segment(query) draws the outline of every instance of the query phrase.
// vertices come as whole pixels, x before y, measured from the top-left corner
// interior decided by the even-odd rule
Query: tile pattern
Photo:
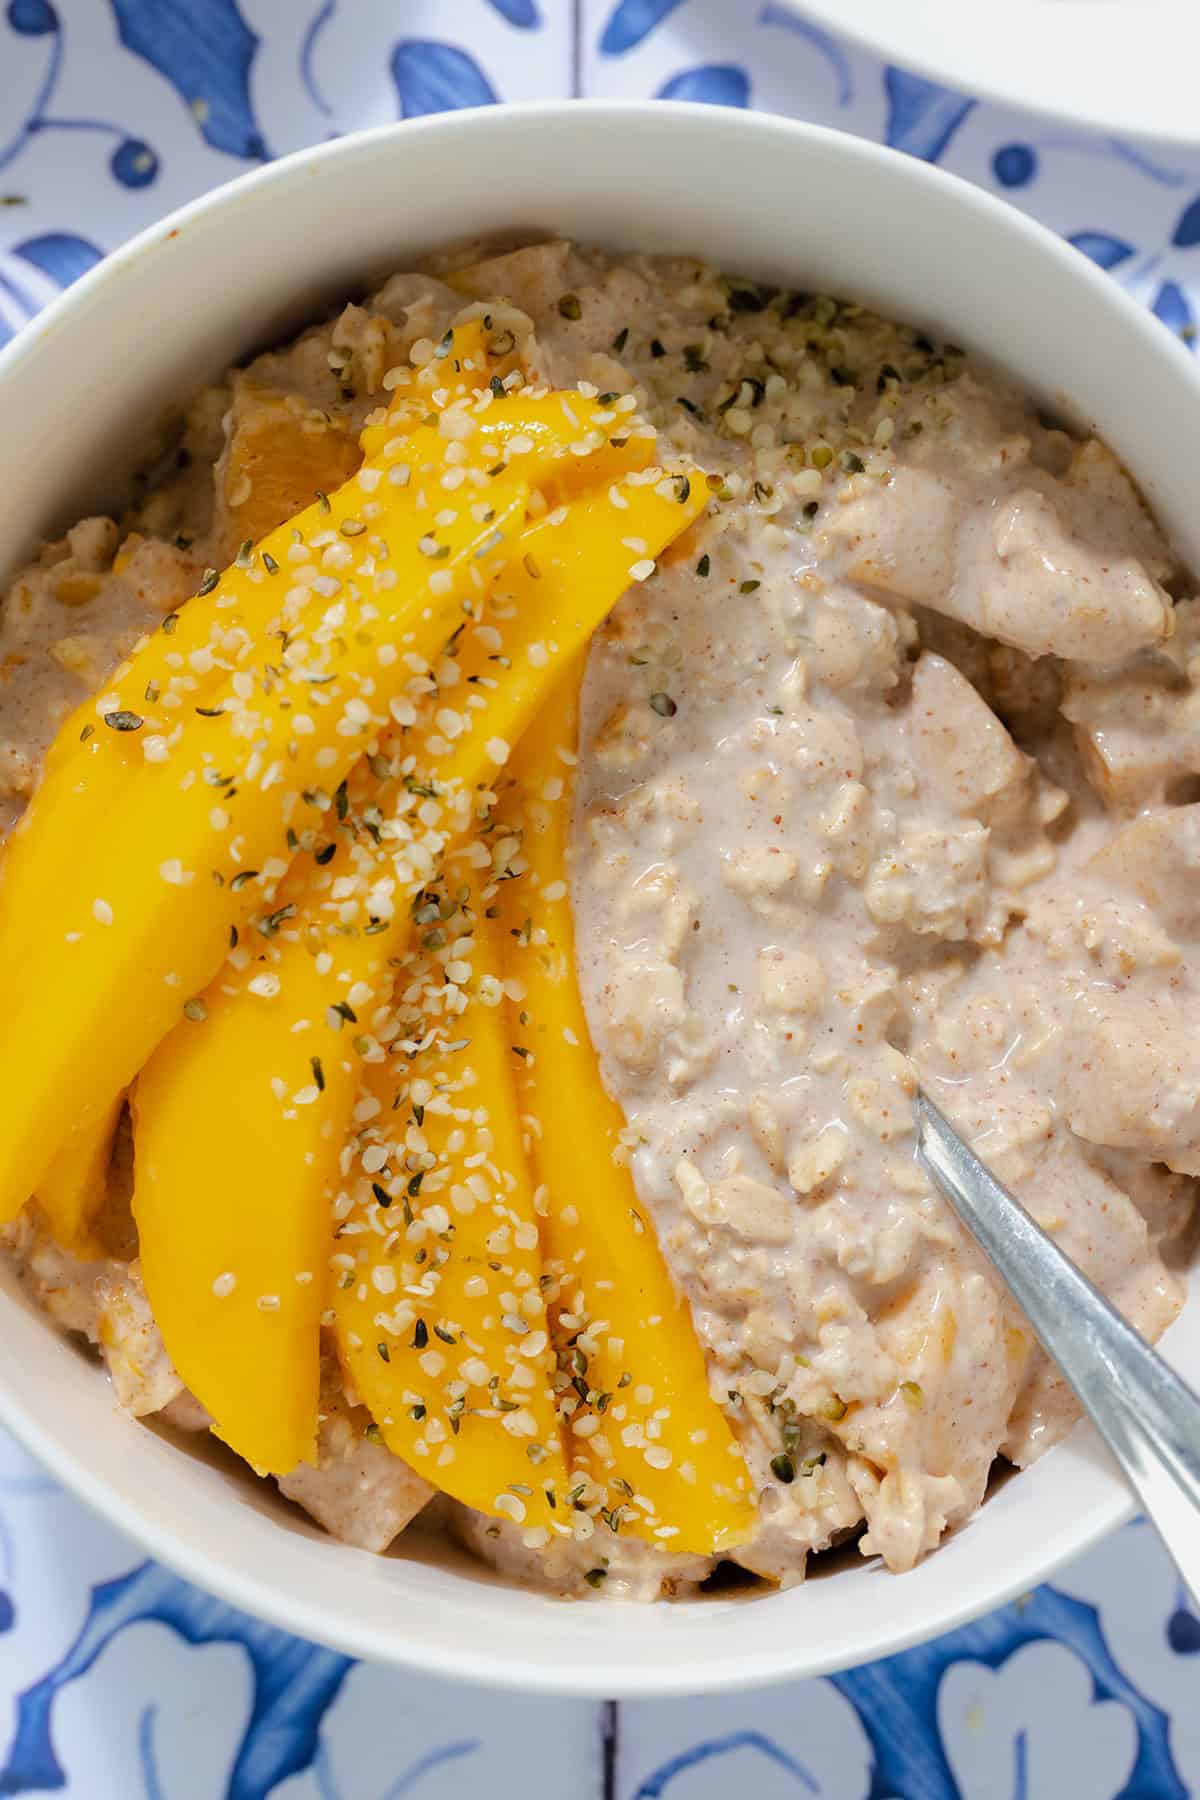
[[[1151,1532],[1134,1524],[1034,1594],[950,1636],[872,1666],[750,1695],[617,1706],[497,1696],[354,1663],[252,1621],[139,1558],[136,1547],[93,1517],[0,1434],[0,1794],[64,1791],[83,1800],[452,1800],[484,1792],[498,1800],[793,1800],[1181,1800],[1200,1791],[1200,1711],[1195,1704],[1200,1627]],[[1103,139],[956,95],[841,44],[769,0],[113,0],[0,0],[0,344],[53,295],[131,233],[191,197],[264,159],[367,124],[470,104],[565,94],[675,97],[778,111],[841,127],[935,161],[1011,199],[1060,231],[1190,340],[1200,288],[1200,154]]]

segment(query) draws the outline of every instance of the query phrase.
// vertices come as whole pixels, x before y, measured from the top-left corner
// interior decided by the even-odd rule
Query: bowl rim
[[[401,1621],[392,1635],[370,1624],[358,1625],[252,1571],[236,1571],[218,1556],[196,1547],[137,1499],[130,1499],[90,1467],[85,1446],[70,1443],[25,1403],[15,1382],[0,1381],[0,1421],[74,1493],[163,1564],[233,1606],[251,1612],[280,1628],[344,1653],[492,1687],[577,1697],[619,1694],[643,1697],[735,1690],[834,1670],[890,1655],[961,1626],[1037,1584],[1134,1514],[1130,1492],[1100,1462],[1088,1427],[1071,1433],[1068,1455],[1082,1451],[1091,1464],[1089,1502],[1066,1526],[1030,1548],[1010,1573],[939,1605],[937,1625],[896,1623],[866,1651],[814,1652],[807,1646],[744,1658],[736,1667],[715,1658],[710,1669],[639,1671],[635,1686],[622,1673],[618,1644],[582,1668],[544,1658],[513,1669],[483,1642],[462,1642],[450,1650],[419,1640],[415,1627],[406,1643]],[[1164,328],[1106,275],[1048,229],[1007,203],[950,172],[841,131],[768,114],[744,113],[684,102],[563,100],[474,108],[389,124],[298,151],[207,192],[138,233],[57,298],[0,352],[0,386],[54,331],[82,326],[96,296],[141,275],[143,259],[205,215],[235,209],[249,192],[295,184],[320,166],[372,158],[424,138],[504,127],[506,119],[591,119],[597,131],[635,115],[687,120],[711,132],[786,140],[890,171],[918,187],[957,191],[958,203],[979,212],[1006,234],[1025,238],[1067,270],[1074,286],[1092,286],[1123,319],[1125,329],[1154,343],[1157,357],[1172,355]],[[1182,344],[1176,346],[1181,376],[1200,397],[1200,373]]]
[[[1004,196],[997,195],[941,165],[841,129],[773,113],[687,101],[648,99],[571,98],[494,103],[398,120],[297,149],[209,189],[146,226],[112,250],[29,319],[0,351],[0,382],[7,378],[63,320],[85,312],[96,294],[121,281],[147,255],[183,233],[196,220],[213,211],[236,207],[245,195],[290,182],[317,166],[372,157],[382,145],[478,127],[512,118],[553,121],[581,116],[615,123],[625,116],[675,117],[710,127],[716,119],[737,131],[780,136],[828,148],[861,163],[905,168],[914,184],[952,190],[1006,228],[1024,235],[1071,269],[1073,277],[1106,294],[1149,339],[1164,332],[1145,307],[1073,245]],[[1181,366],[1195,371],[1196,359],[1176,340]]]
[[[559,1699],[618,1700],[665,1699],[747,1691],[867,1666],[946,1636],[1021,1597],[1137,1515],[1136,1501],[1111,1477],[1103,1503],[1067,1544],[1048,1543],[979,1599],[966,1592],[956,1604],[942,1608],[936,1629],[918,1622],[889,1630],[885,1640],[863,1657],[848,1653],[781,1656],[777,1651],[730,1666],[680,1673],[668,1665],[632,1678],[622,1667],[617,1646],[583,1670],[546,1660],[513,1671],[485,1640],[458,1642],[452,1653],[423,1641],[403,1643],[378,1628],[356,1628],[296,1592],[285,1597],[278,1585],[251,1572],[235,1574],[224,1561],[189,1546],[184,1538],[146,1512],[130,1523],[131,1507],[74,1452],[25,1411],[0,1398],[0,1422],[65,1488],[167,1569],[230,1606],[290,1635],[358,1660],[406,1669],[499,1692],[515,1691]],[[1070,1444],[1103,1448],[1091,1425],[1079,1424],[1070,1435]],[[763,1593],[733,1603],[741,1606],[769,1605],[771,1596]],[[879,1569],[880,1579],[895,1583],[905,1578]],[[683,1604],[707,1607],[721,1604],[707,1599]],[[635,1602],[614,1602],[626,1610],[642,1608]],[[567,1607],[570,1602],[550,1600],[549,1604]]]

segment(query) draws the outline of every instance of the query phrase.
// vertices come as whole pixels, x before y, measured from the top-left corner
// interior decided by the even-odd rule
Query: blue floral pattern
[[[944,1638],[873,1665],[759,1694],[613,1706],[488,1695],[352,1662],[250,1619],[161,1570],[73,1501],[0,1432],[0,1794],[72,1793],[93,1800],[445,1800],[480,1791],[505,1800],[799,1800],[1183,1800],[1200,1792],[1200,1731],[1194,1725],[1200,1625],[1152,1532],[1135,1524],[1034,1594]],[[850,130],[944,165],[1035,213],[1142,299],[1167,328],[1192,341],[1200,284],[1200,153],[1142,148],[992,107],[875,60],[808,23],[775,0],[274,0],[0,0],[0,344],[125,237],[195,194],[268,157],[363,125],[499,100],[577,93],[672,98],[781,111]]]
[[[250,71],[259,40],[246,23],[233,0],[112,0],[120,42],[130,51],[144,58],[169,82],[189,109],[205,141],[237,158],[261,160],[269,154],[256,125],[249,92]]]
[[[406,38],[397,44],[391,59],[391,70],[399,98],[401,114],[405,117],[494,103],[499,97],[472,54],[451,43]]]

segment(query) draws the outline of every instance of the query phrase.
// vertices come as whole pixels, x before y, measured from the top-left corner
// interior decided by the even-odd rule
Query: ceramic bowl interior
[[[1200,524],[1193,487],[1200,456],[1200,377],[1184,350],[1077,253],[992,198],[925,165],[838,134],[717,108],[576,103],[447,115],[334,142],[231,185],[154,228],[79,284],[0,357],[0,571],[10,570],[36,537],[108,501],[151,427],[192,385],[435,246],[478,233],[557,231],[617,248],[699,252],[734,271],[858,298],[958,341],[1011,371],[1048,406],[1094,425],[1131,467],[1184,556],[1200,568]],[[294,1631],[358,1654],[466,1678],[556,1692],[643,1695],[749,1685],[866,1660],[951,1627],[1035,1582],[1128,1514],[1127,1496],[1088,1433],[1080,1431],[1028,1473],[998,1484],[976,1518],[911,1574],[896,1578],[853,1557],[786,1593],[715,1597],[673,1606],[567,1605],[507,1585],[411,1536],[382,1558],[340,1546],[222,1457],[133,1424],[117,1411],[99,1370],[54,1333],[1,1270],[4,1356],[0,1359],[0,1416],[71,1486],[156,1555],[222,1597]],[[1172,1360],[1200,1385],[1200,1308],[1193,1301],[1166,1340]]]

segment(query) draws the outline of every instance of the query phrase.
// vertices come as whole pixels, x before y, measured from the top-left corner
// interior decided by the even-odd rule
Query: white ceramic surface
[[[1015,211],[922,163],[834,133],[706,107],[566,104],[452,114],[342,140],[275,165],[199,201],[131,243],[56,303],[0,357],[0,573],[12,565],[35,534],[105,497],[112,474],[171,397],[236,354],[299,324],[322,300],[452,238],[500,227],[555,228],[620,247],[703,250],[731,268],[860,297],[950,336],[1016,371],[1045,400],[1091,421],[1131,466],[1185,556],[1200,567],[1193,483],[1200,450],[1200,376],[1189,353],[1085,258]],[[560,1604],[500,1585],[462,1562],[435,1566],[404,1555],[379,1559],[333,1544],[257,1485],[172,1445],[117,1413],[102,1379],[25,1304],[5,1274],[0,1362],[0,1415],[61,1478],[170,1565],[231,1601],[300,1634],[364,1656],[478,1680],[562,1693],[651,1695],[756,1684],[860,1662],[948,1628],[1030,1586],[1128,1514],[1126,1494],[1084,1433],[994,1494],[975,1521],[913,1573],[898,1579],[865,1564],[779,1595],[646,1609]],[[1200,1307],[1190,1306],[1166,1343],[1171,1360],[1200,1383]]]
[[[786,0],[794,10],[831,31],[856,40],[889,60],[965,91],[1111,133],[1195,143],[1200,140],[1200,109],[1197,105],[1195,71],[1200,52],[1200,10],[1193,0]]]

